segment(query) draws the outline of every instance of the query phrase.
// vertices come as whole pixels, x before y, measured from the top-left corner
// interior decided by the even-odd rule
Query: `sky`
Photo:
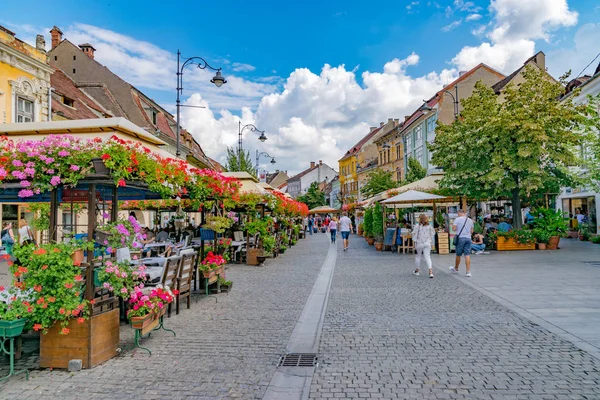
[[[285,170],[291,175],[308,168],[310,161],[322,161],[338,170],[338,159],[373,127],[390,118],[404,118],[460,73],[482,62],[508,75],[537,51],[545,51],[548,71],[556,77],[571,69],[574,75],[594,72],[600,58],[591,63],[600,51],[600,0],[380,0],[370,8],[368,2],[351,0],[305,0],[301,2],[262,1],[224,1],[216,2],[180,0],[172,4],[152,0],[138,1],[100,0],[84,2],[79,0],[27,1],[27,7],[45,12],[23,13],[21,1],[1,0],[0,23],[15,32],[19,38],[34,44],[36,33],[44,34],[49,48],[49,30],[56,24],[64,33],[63,37],[78,45],[89,41],[97,50],[94,58],[175,114],[177,49],[185,57],[200,56],[215,68],[221,68],[228,82],[219,89],[209,82],[214,72],[189,66],[184,70],[183,103],[207,108],[182,108],[182,125],[194,135],[210,157],[224,163],[227,146],[237,146],[239,122],[255,125],[266,132],[267,141],[259,143],[257,134],[245,129],[243,143],[254,161],[256,150],[267,153],[278,161],[273,166],[267,156],[260,159],[261,168]]]

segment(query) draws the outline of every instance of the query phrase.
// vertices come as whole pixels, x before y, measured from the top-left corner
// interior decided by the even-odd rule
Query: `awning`
[[[328,206],[320,206],[309,210],[309,214],[319,214],[336,213],[340,211],[337,209],[332,208]]]
[[[437,202],[446,199],[446,197],[428,193],[414,190],[409,190],[402,193],[382,201],[383,204],[421,203],[428,203]]]
[[[237,172],[223,172],[222,175],[239,179],[240,181],[240,193],[246,193],[265,194],[269,193],[258,181],[258,180],[247,172],[243,171],[239,171]]]

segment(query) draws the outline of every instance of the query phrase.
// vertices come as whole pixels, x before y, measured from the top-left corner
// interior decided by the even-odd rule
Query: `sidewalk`
[[[463,276],[458,278],[442,270],[452,257],[435,257],[439,267],[433,280],[426,275],[412,276],[414,256],[387,252],[379,254],[361,238],[352,235],[350,251],[339,252],[319,351],[321,363],[312,381],[311,399],[345,398],[424,399],[600,399],[600,361],[553,333],[513,312],[467,284]],[[474,262],[474,277],[479,273]]]
[[[476,288],[486,294],[490,295],[508,307],[573,342],[587,351],[592,351],[600,360],[600,245],[571,239],[561,239],[559,251],[534,251],[492,252],[488,255],[471,255],[473,276],[468,281]],[[447,256],[433,256],[434,264],[438,267],[440,272],[447,272],[449,266],[454,264],[454,254]],[[458,278],[464,280],[464,260]]]

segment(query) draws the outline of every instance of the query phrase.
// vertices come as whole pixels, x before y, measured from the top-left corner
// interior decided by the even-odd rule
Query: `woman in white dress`
[[[435,236],[435,232],[433,228],[429,223],[428,217],[424,214],[419,215],[419,223],[412,229],[412,238],[415,248],[415,269],[413,273],[414,275],[418,276],[422,257],[424,258],[428,268],[430,278],[433,278],[432,264],[430,254]]]

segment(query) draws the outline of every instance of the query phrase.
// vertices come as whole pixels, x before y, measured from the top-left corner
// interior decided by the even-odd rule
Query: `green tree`
[[[227,158],[225,168],[228,171],[244,171],[248,172],[251,176],[257,177],[257,172],[253,165],[250,155],[249,151],[246,152],[242,151],[241,154],[241,169],[240,166],[240,156],[239,149],[236,149],[228,147],[227,150]]]
[[[365,209],[363,224],[363,228],[365,237],[370,238],[374,237],[373,236],[373,231],[372,227],[373,219],[373,209],[372,207]]]
[[[326,205],[325,196],[323,192],[319,189],[319,185],[317,182],[313,182],[307,191],[304,195],[298,196],[297,200],[306,204],[310,210],[311,209],[317,207]]]
[[[362,187],[361,192],[364,197],[368,198],[373,196],[386,190],[397,187],[397,183],[392,178],[392,171],[385,171],[377,167],[374,171],[368,174],[368,182]]]
[[[520,228],[522,224],[521,211],[521,202],[550,188],[556,193],[556,187],[572,185],[575,179],[569,167],[577,164],[576,146],[582,143],[583,136],[576,132],[580,126],[586,124],[585,107],[575,105],[570,101],[560,103],[559,99],[564,90],[563,86],[549,77],[545,72],[528,66],[523,73],[524,81],[518,85],[508,85],[499,98],[490,87],[478,81],[472,96],[462,101],[463,109],[459,118],[449,125],[439,124],[435,142],[429,147],[433,153],[432,164],[442,167],[445,173],[441,186],[471,197],[511,197],[515,227]]]
[[[423,178],[427,175],[427,171],[415,157],[410,157],[408,160],[408,170],[404,184],[405,183],[411,183],[419,180]]]
[[[373,208],[372,215],[372,230],[377,242],[383,242],[383,212],[381,203],[376,203]]]

